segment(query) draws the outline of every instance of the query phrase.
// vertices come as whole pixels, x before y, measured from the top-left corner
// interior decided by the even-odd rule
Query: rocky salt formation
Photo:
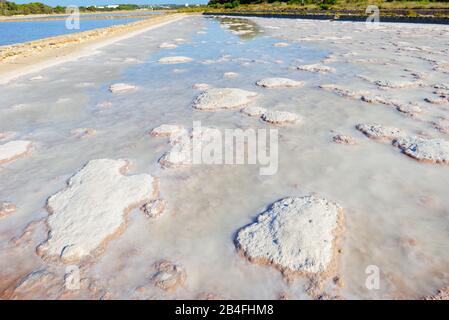
[[[158,63],[163,64],[174,64],[185,63],[193,61],[193,59],[189,57],[181,56],[171,56],[169,57],[165,57],[158,60]]]
[[[291,79],[285,78],[266,78],[256,82],[256,85],[267,88],[285,88],[296,87],[300,87],[304,85],[304,81],[296,81]]]
[[[176,48],[178,46],[175,44],[167,42],[163,42],[163,43],[159,45],[159,48],[170,49]]]
[[[421,80],[407,81],[401,81],[379,80],[374,80],[368,77],[363,75],[359,75],[358,77],[368,82],[373,84],[382,89],[397,89],[410,88],[419,87],[423,85],[423,83]]]
[[[35,231],[37,227],[42,225],[43,219],[40,219],[29,222],[23,230],[22,233],[17,236],[14,237],[9,240],[9,243],[14,246],[19,246],[25,244],[31,244],[32,240],[32,236]]]
[[[438,83],[440,84],[435,84],[433,87],[436,89],[445,90],[449,90],[449,83]]]
[[[377,124],[356,124],[356,129],[360,131],[368,137],[372,139],[385,140],[391,140],[405,136],[404,132],[397,128],[391,127],[387,127]]]
[[[424,99],[427,102],[433,104],[449,104],[449,89],[445,89],[445,86],[447,85],[435,85],[441,88],[433,92],[438,97],[428,97]]]
[[[159,199],[152,201],[145,204],[141,207],[141,209],[145,215],[149,218],[156,218],[160,216],[163,212],[164,211],[166,206],[166,202],[162,199]]]
[[[14,140],[0,145],[0,164],[10,162],[24,156],[30,152],[32,145],[32,141],[20,140]]]
[[[240,107],[252,101],[258,94],[254,92],[236,88],[212,88],[204,90],[200,95],[198,95],[195,99],[193,103],[193,108],[204,111],[213,111],[225,109],[231,109]]]
[[[432,124],[435,128],[436,129],[442,133],[449,134],[449,119],[443,118],[441,118],[433,122],[432,123]]]
[[[70,261],[78,261],[101,250],[105,244],[122,230],[125,226],[125,218],[128,211],[156,198],[158,190],[157,180],[148,174],[125,176],[129,163],[124,160],[101,159],[90,161],[68,181],[67,187],[49,198],[47,204],[47,209],[50,213],[47,219],[47,225],[49,229],[48,239],[37,248],[38,254],[45,258],[53,258],[60,259],[65,262]]]
[[[376,80],[372,82],[374,84],[381,88],[395,89],[408,88],[418,87],[422,85],[422,82],[418,81],[395,82],[387,80]]]
[[[14,284],[5,290],[1,295],[2,298],[17,300],[39,299],[38,298],[54,300],[60,297],[64,290],[62,278],[46,268],[34,271],[26,275]]]
[[[405,104],[382,96],[376,95],[372,95],[369,91],[359,90],[355,91],[333,84],[326,84],[318,86],[325,90],[330,91],[342,97],[358,100],[369,103],[373,103],[382,104],[387,106],[394,107],[399,111],[406,114],[411,116],[415,116],[423,111],[422,110],[421,107],[415,104],[411,103]]]
[[[419,161],[443,164],[449,164],[449,141],[444,140],[440,139],[428,139],[419,137],[411,136],[407,136],[394,141],[394,145],[401,149],[403,153]]]
[[[285,111],[268,111],[262,115],[261,118],[264,121],[273,124],[286,124],[298,122],[301,118],[296,114]]]
[[[7,202],[0,202],[0,218],[6,217],[7,216],[15,212],[16,211],[16,207],[13,203]]]
[[[437,293],[435,295],[429,296],[424,297],[424,300],[449,300],[449,287],[444,287],[446,288],[439,289]]]
[[[335,72],[335,68],[334,68],[320,64],[310,64],[308,65],[301,65],[296,67],[298,70],[311,72],[316,73],[330,73]]]
[[[366,95],[370,93],[366,91],[354,91],[335,84],[324,84],[319,86],[320,88],[325,90],[330,91],[340,96],[355,99],[363,99],[365,94]]]
[[[368,103],[374,103],[387,105],[391,105],[391,101],[388,99],[382,96],[366,94],[364,94],[361,96],[361,100]]]
[[[253,117],[260,117],[267,112],[267,109],[262,107],[253,106],[249,106],[242,109],[241,108],[241,113]]]
[[[397,110],[408,115],[414,116],[422,112],[422,108],[414,104],[399,104],[395,106]]]
[[[337,239],[342,230],[343,210],[339,205],[326,199],[313,196],[306,196],[302,197],[290,197],[277,201],[267,210],[258,216],[256,222],[241,229],[237,234],[235,241],[237,249],[252,262],[273,265],[287,276],[292,275],[325,274],[336,267]]]
[[[354,138],[350,136],[339,134],[332,136],[333,143],[334,142],[340,144],[350,145],[354,145],[357,144],[357,140]]]
[[[177,135],[186,132],[186,130],[183,125],[169,124],[163,124],[153,129],[150,134],[153,136],[158,137],[165,137]]]
[[[132,92],[138,89],[137,88],[137,87],[133,85],[124,83],[116,83],[118,84],[114,84],[109,87],[109,91],[113,93],[121,93]]]
[[[181,265],[173,263],[167,260],[160,260],[154,264],[155,272],[150,281],[157,287],[165,291],[171,292],[174,291],[185,283],[186,277],[186,271]]]

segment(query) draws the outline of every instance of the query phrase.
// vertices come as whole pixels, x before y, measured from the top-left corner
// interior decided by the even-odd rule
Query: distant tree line
[[[0,0],[0,15],[20,15],[39,14],[66,13],[66,7],[60,6],[52,7],[39,2],[34,2],[26,4],[17,4],[13,2],[9,2],[7,1],[3,2]],[[141,8],[137,5],[131,4],[121,4],[115,8],[98,8],[94,6],[84,7],[86,6],[80,6],[79,9],[82,12],[105,11],[128,10],[135,10]]]
[[[240,6],[238,5],[253,4],[276,3],[301,4],[305,5],[310,4],[314,4],[319,5],[323,7],[327,7],[330,5],[338,4],[338,0],[210,0],[207,5],[213,7],[234,8]],[[409,1],[420,2],[449,2],[449,0],[401,0],[405,2]],[[353,2],[363,2],[363,0],[353,0]],[[391,2],[394,0],[385,0],[385,2]],[[352,2],[347,0],[346,0],[346,2]]]

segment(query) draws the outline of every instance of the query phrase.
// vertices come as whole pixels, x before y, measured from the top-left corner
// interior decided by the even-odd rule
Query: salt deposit
[[[157,181],[151,175],[145,174],[130,176],[123,175],[130,163],[124,160],[101,159],[91,161],[68,181],[68,186],[48,199],[47,207],[50,214],[47,220],[47,224],[50,230],[48,239],[38,247],[38,253],[45,258],[58,257],[65,261],[77,261],[91,254],[102,246],[124,227],[126,212],[153,198],[158,192]]]
[[[32,141],[20,140],[14,140],[0,145],[0,164],[10,162],[24,156],[30,152],[32,145]]]

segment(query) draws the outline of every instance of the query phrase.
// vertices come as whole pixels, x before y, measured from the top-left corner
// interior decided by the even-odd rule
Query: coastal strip
[[[76,33],[41,39],[23,43],[5,46],[0,46],[0,84],[3,84],[21,76],[31,73],[68,61],[92,54],[96,50],[110,44],[139,34],[147,31],[181,19],[187,16],[187,14],[182,13],[153,16],[152,18],[126,24],[113,26]]]

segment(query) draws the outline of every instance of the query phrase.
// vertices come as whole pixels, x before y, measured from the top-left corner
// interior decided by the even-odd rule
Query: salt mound
[[[133,208],[153,199],[157,193],[158,188],[156,179],[147,174],[128,176],[123,175],[127,170],[129,162],[122,160],[99,159],[91,161],[68,181],[68,186],[49,198],[47,204],[47,209],[50,213],[47,219],[47,224],[50,230],[48,239],[38,247],[38,254],[44,257],[59,257],[64,261],[77,261],[93,253],[102,246],[115,235],[119,233],[125,224],[125,214]]]
[[[449,134],[449,119],[443,118],[441,118],[433,122],[432,123],[436,129],[443,133]]]
[[[164,42],[163,43],[159,45],[159,49],[160,48],[172,49],[177,47],[177,45],[172,43]]]
[[[43,78],[43,76],[39,75],[37,76],[35,76],[28,79],[31,81],[35,81],[42,80]]]
[[[363,94],[361,98],[362,101],[370,103],[375,103],[387,105],[391,105],[392,103],[391,101],[384,97],[375,95],[375,96],[367,94]]]
[[[163,290],[168,291],[175,291],[178,287],[183,285],[186,279],[186,274],[185,270],[181,265],[172,263],[172,262],[166,260],[162,260],[157,262],[154,266],[156,273],[152,277],[152,283],[156,286]]]
[[[417,87],[422,85],[422,82],[418,81],[395,82],[387,80],[377,80],[373,82],[373,83],[379,87],[383,88],[394,89],[408,88]]]
[[[194,89],[205,90],[209,88],[210,86],[208,84],[204,83],[197,83],[193,85],[192,88]]]
[[[180,56],[171,56],[169,57],[165,57],[158,60],[158,63],[165,64],[173,64],[184,63],[193,61],[193,59],[188,57]]]
[[[340,144],[353,145],[357,143],[357,140],[350,136],[340,134],[336,134],[338,135],[333,136],[333,141],[336,143]]]
[[[428,97],[424,99],[427,102],[433,104],[445,104],[449,103],[449,100],[444,98],[438,97],[440,98]]]
[[[31,141],[21,140],[14,140],[16,141],[11,141],[4,144],[0,145],[0,164],[10,162],[27,154],[30,150],[32,145]]]
[[[268,88],[280,88],[284,87],[286,88],[293,87],[300,87],[304,85],[304,82],[300,81],[296,81],[291,79],[285,78],[266,78],[256,82],[256,85]]]
[[[417,160],[425,162],[439,163],[444,164],[449,164],[449,141],[444,140],[440,139],[429,139],[412,136],[413,137],[404,137],[396,140],[394,144],[398,147],[407,155]]]
[[[15,212],[16,210],[16,206],[13,204],[9,202],[1,202],[0,205],[0,218],[6,217],[7,216]]]
[[[6,132],[0,132],[0,141],[5,140],[7,140],[13,138],[17,133],[15,132],[10,131]]]
[[[398,104],[396,107],[397,110],[401,112],[412,116],[418,114],[422,112],[422,110],[419,106],[412,104]]]
[[[388,139],[390,140],[402,137],[404,134],[401,130],[393,127],[385,127],[381,125],[377,124],[358,124],[357,126],[356,124],[356,129],[360,131],[366,135],[368,137],[372,139]]]
[[[123,60],[125,64],[126,63],[142,63],[142,61],[135,58],[129,57],[127,58],[126,58]]]
[[[178,134],[170,136],[170,144],[172,145],[172,149],[168,152],[163,155],[159,160],[162,167],[167,168],[171,168],[183,166],[192,164],[193,144],[193,139],[194,135],[198,135],[196,137],[200,148],[211,143],[202,138],[204,134],[206,137],[211,135],[215,129],[206,127],[202,127],[199,129],[189,131],[185,130]]]
[[[122,93],[135,91],[137,88],[136,86],[124,83],[116,83],[118,84],[114,84],[109,87],[110,92],[115,93]]]
[[[156,218],[160,216],[163,212],[165,210],[166,204],[164,200],[162,199],[158,199],[147,203],[143,205],[141,209],[147,217],[152,218]]]
[[[73,135],[78,138],[82,138],[80,139],[91,137],[96,134],[96,130],[91,128],[78,128],[71,131],[72,135]]]
[[[112,107],[112,102],[108,101],[101,101],[103,102],[100,102],[95,106],[102,109],[104,109]]]
[[[437,98],[429,97],[424,100],[432,104],[449,104],[449,90],[444,89],[440,89],[434,92],[437,96]]]
[[[170,136],[179,134],[187,130],[181,125],[171,124],[163,124],[153,129],[150,134],[153,136],[157,137],[164,136]]]
[[[225,72],[224,75],[225,78],[234,78],[238,76],[239,74],[235,72]]]
[[[308,65],[302,65],[295,67],[299,70],[312,72],[317,73],[324,73],[335,72],[335,68],[334,68],[320,64],[310,64]]]
[[[299,116],[293,113],[288,112],[284,111],[268,111],[261,116],[262,120],[273,124],[279,124],[294,123],[299,120]]]
[[[235,242],[238,249],[252,262],[272,265],[287,273],[323,273],[329,270],[335,259],[337,237],[341,227],[343,215],[341,206],[325,199],[312,196],[290,197],[277,201],[267,210],[259,215],[256,222],[239,230]]]
[[[241,108],[241,113],[242,113],[249,116],[255,117],[259,117],[266,113],[267,111],[268,110],[262,107],[253,106],[249,106],[242,109]]]
[[[206,90],[196,97],[193,103],[193,107],[198,110],[213,111],[223,109],[230,109],[239,107],[248,103],[255,97],[256,97],[258,93],[236,88],[211,88]]]
[[[434,87],[436,89],[449,90],[449,83],[442,83],[438,84],[435,84]]]
[[[324,84],[319,86],[321,88],[325,90],[330,91],[340,96],[355,99],[363,99],[364,96],[369,94],[369,92],[365,91],[355,91],[344,88],[338,85],[332,84]]]

